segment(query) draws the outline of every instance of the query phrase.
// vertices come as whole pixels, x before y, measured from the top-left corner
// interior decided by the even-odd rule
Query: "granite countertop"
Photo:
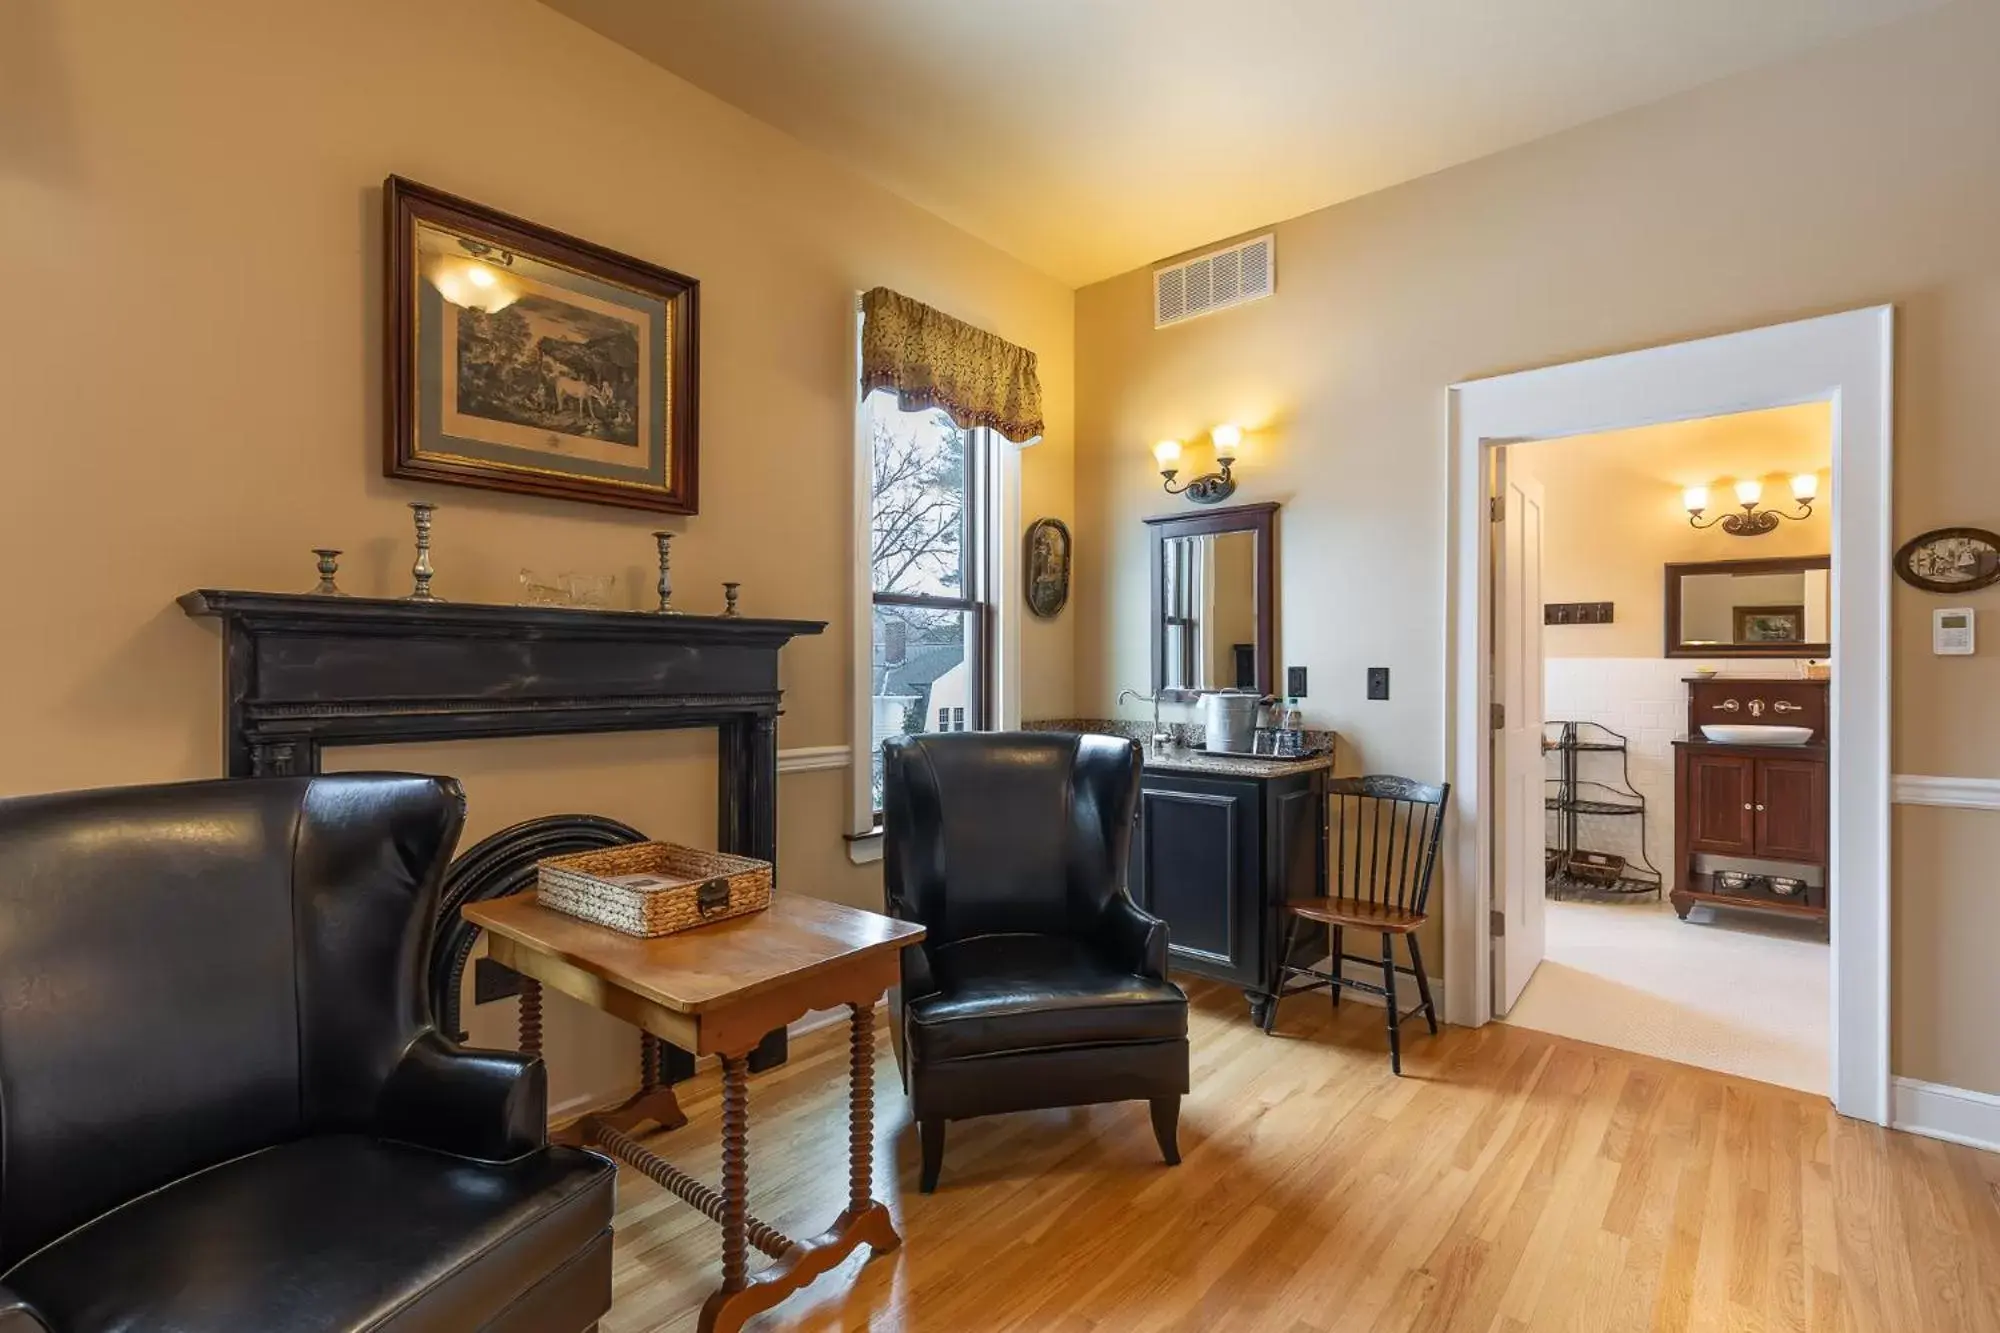
[[[1281,777],[1331,769],[1335,760],[1331,753],[1302,758],[1282,758],[1214,753],[1196,749],[1176,748],[1155,753],[1148,748],[1144,755],[1144,767],[1156,771],[1264,778]]]
[[[1180,722],[1162,724],[1178,741],[1173,748],[1155,752],[1148,741],[1150,725],[1127,720],[1067,718],[1027,721],[1023,728],[1032,731],[1072,731],[1120,736],[1140,743],[1146,767],[1155,771],[1260,778],[1283,777],[1333,768],[1336,733],[1309,729],[1304,733],[1308,746],[1321,752],[1303,759],[1214,753],[1202,749],[1203,730],[1199,725]]]

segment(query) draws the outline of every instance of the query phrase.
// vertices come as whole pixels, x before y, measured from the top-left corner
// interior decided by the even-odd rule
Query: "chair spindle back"
[[[1329,831],[1330,897],[1356,900],[1419,914],[1425,913],[1449,795],[1449,784],[1427,784],[1400,777],[1375,775],[1331,780],[1327,786],[1332,807]]]

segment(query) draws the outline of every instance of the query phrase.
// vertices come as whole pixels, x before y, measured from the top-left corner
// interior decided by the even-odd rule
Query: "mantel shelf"
[[[366,627],[441,635],[589,638],[604,637],[658,642],[783,643],[796,636],[821,634],[826,622],[646,611],[510,605],[231,590],[199,589],[183,594],[177,602],[189,617],[236,618],[266,626],[360,631]]]
[[[775,758],[774,735],[780,702],[778,651],[794,637],[821,633],[824,622],[201,589],[178,598],[186,615],[217,620],[223,628],[226,770],[236,776],[316,772],[323,746],[691,727],[720,728],[726,762],[757,773],[760,788]]]

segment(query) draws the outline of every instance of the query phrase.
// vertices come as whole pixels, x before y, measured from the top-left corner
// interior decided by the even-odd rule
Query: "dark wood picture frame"
[[[1754,559],[1668,563],[1664,567],[1664,656],[1668,658],[1830,658],[1832,645],[1826,642],[1786,642],[1751,644],[1688,644],[1681,641],[1682,598],[1680,581],[1690,575],[1727,574],[1773,574],[1831,568],[1830,554]]]
[[[1915,555],[1924,547],[1936,541],[1950,539],[1964,539],[1981,543],[2000,553],[2000,535],[1984,529],[1960,526],[1935,529],[1919,534],[1900,546],[1893,558],[1893,566],[1899,577],[1912,586],[1930,592],[1953,594],[1981,589],[2000,581],[2000,559],[1995,560],[1992,567],[1976,578],[1952,582],[1937,580],[1916,572],[1913,564]]]
[[[1803,638],[1805,610],[1804,604],[1786,604],[1782,605],[1740,605],[1732,607],[1732,638],[1735,643],[1765,642],[1790,644]],[[1795,639],[1773,640],[1754,640],[1749,638],[1748,623],[1752,618],[1789,616],[1797,632]]]
[[[384,183],[385,276],[384,475],[396,479],[436,482],[692,516],[698,512],[699,283],[690,277],[392,174]],[[664,465],[664,485],[565,473],[557,466],[533,468],[424,450],[419,435],[419,276],[416,254],[419,221],[603,284],[659,299],[668,332],[658,353],[665,357],[660,455]],[[642,444],[651,444],[650,424],[641,422]]]
[[[1246,530],[1256,534],[1255,599],[1257,620],[1255,689],[1262,695],[1273,695],[1275,680],[1275,580],[1276,502],[1265,502],[1190,513],[1145,518],[1151,536],[1151,571],[1150,624],[1153,691],[1169,700],[1186,701],[1197,697],[1196,690],[1166,689],[1165,576],[1166,543],[1173,538]]]

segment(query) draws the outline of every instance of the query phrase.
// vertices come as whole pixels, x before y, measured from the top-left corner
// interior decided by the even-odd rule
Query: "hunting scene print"
[[[382,465],[389,476],[682,514],[698,512],[699,283],[686,275],[399,177],[383,184],[390,298],[386,305],[387,421]]]
[[[471,308],[457,309],[457,407],[461,413],[520,426],[597,439],[637,448],[640,444],[639,401],[640,341],[638,325],[541,295],[525,295],[494,314]]]

